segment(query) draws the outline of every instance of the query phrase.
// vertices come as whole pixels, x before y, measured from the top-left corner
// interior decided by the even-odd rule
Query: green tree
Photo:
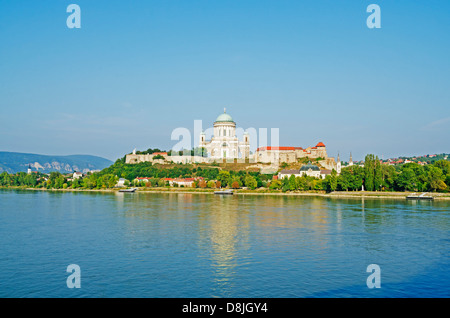
[[[308,184],[306,175],[302,175],[301,177],[297,177],[295,178],[296,182],[296,189],[299,190],[304,191],[308,190]]]
[[[443,174],[441,169],[437,167],[433,166],[432,168],[431,166],[428,172],[428,177],[429,185],[432,191],[440,190],[444,190],[447,187],[444,181],[445,176]]]
[[[381,164],[379,159],[377,155],[375,158],[374,165],[374,190],[377,191],[381,190],[382,184],[383,183],[382,174]]]
[[[338,183],[338,178],[337,173],[335,169],[333,169],[330,176],[329,181],[329,190],[331,191],[335,191],[337,189]]]
[[[281,188],[281,182],[278,180],[273,180],[270,182],[269,189],[273,190],[277,190]]]
[[[354,165],[352,166],[346,167],[341,170],[341,174],[338,177],[338,188],[343,191],[347,191],[350,190],[354,191],[361,190],[363,184],[365,173],[365,169],[359,166]]]
[[[78,178],[75,178],[72,183],[72,188],[75,188],[73,189],[80,187],[79,180]]]
[[[240,177],[235,175],[236,176],[231,176],[228,182],[228,183],[231,187],[233,183],[237,182],[239,188],[240,187],[242,186],[242,181],[241,183]]]
[[[283,178],[281,182],[281,190],[284,192],[288,191],[290,189],[289,184],[289,179],[287,176]]]
[[[244,179],[244,183],[246,187],[253,190],[254,189],[258,186],[258,182],[257,181],[254,177],[250,175],[246,175]]]
[[[404,167],[401,172],[398,176],[396,182],[397,186],[400,190],[407,191],[417,191],[417,179],[413,169],[412,169],[408,167]]]
[[[375,158],[373,154],[369,154],[365,156],[364,165],[364,185],[366,190],[369,191],[373,191],[374,189],[374,171],[375,165],[374,167],[375,162]]]
[[[214,188],[216,187],[216,183],[212,180],[211,180],[207,182],[207,187],[210,188]]]
[[[291,175],[289,178],[289,190],[292,191],[296,190],[297,188],[296,179],[295,175]]]
[[[446,160],[439,160],[434,163],[434,166],[442,170],[443,175],[449,175],[450,173],[450,161]]]
[[[222,170],[218,172],[217,180],[221,182],[222,187],[226,187],[229,183],[230,177],[230,173],[231,172]]]
[[[393,190],[395,186],[395,181],[397,177],[397,173],[394,167],[389,165],[381,165],[382,186],[382,189],[387,190]]]

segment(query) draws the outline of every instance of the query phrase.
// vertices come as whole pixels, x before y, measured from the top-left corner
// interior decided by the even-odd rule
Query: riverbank
[[[404,201],[405,197],[415,192],[381,192],[359,191],[337,191],[329,193],[322,191],[302,191],[282,192],[279,190],[258,189],[254,190],[242,189],[233,190],[234,195],[256,195],[295,196],[316,196],[330,198],[361,198],[400,199]],[[154,193],[193,194],[213,194],[217,189],[180,188],[179,188],[137,188],[136,193]],[[0,187],[0,190],[15,190],[38,191],[63,192],[88,192],[111,193],[119,192],[119,189],[55,189],[37,188],[15,187]],[[429,195],[433,196],[435,200],[450,200],[450,193],[431,193],[430,191]]]

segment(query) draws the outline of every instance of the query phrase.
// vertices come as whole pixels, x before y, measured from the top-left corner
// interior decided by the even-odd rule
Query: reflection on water
[[[449,202],[424,202],[376,199],[336,199],[316,197],[274,196],[216,196],[207,194],[107,193],[65,193],[14,191],[0,191],[0,235],[3,244],[0,259],[0,296],[36,297],[73,297],[66,289],[58,287],[61,281],[65,281],[64,271],[55,276],[58,268],[64,268],[69,263],[80,263],[84,275],[83,286],[76,296],[133,297],[339,297],[343,296],[378,297],[403,297],[449,295],[448,273],[445,269],[449,265]],[[373,263],[382,267],[382,289],[377,292],[366,288],[366,266]],[[32,289],[29,285],[30,281],[35,283]]]

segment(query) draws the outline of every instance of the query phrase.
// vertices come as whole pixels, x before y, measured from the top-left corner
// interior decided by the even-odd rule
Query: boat
[[[229,190],[223,190],[215,191],[214,194],[223,195],[233,195],[233,191],[228,189]]]
[[[132,188],[130,189],[120,189],[119,192],[132,193],[133,193],[138,189],[136,188]]]
[[[429,195],[425,195],[428,193],[423,193],[419,195],[418,195],[415,193],[412,194],[407,196],[406,199],[421,200],[432,200],[435,199],[431,196]]]

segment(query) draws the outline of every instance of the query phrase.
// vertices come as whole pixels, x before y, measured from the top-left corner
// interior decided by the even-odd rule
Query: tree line
[[[408,163],[401,165],[394,166],[382,164],[378,157],[372,154],[365,156],[364,167],[356,165],[343,168],[337,179],[336,191],[355,191],[360,190],[364,187],[365,191],[415,191],[426,192],[433,191],[446,192],[450,191],[450,161],[446,160],[440,160],[428,165],[421,165],[417,163]]]
[[[95,173],[90,173],[81,179],[75,179],[70,175],[64,175],[58,172],[53,172],[48,175],[37,173],[28,174],[24,172],[9,174],[5,172],[0,174],[0,187],[16,186],[55,189],[79,188],[88,189],[102,189],[115,187],[120,177],[127,180],[127,185],[132,183],[138,177],[146,177],[150,180],[135,183],[134,186],[159,187],[164,187],[169,185],[165,178],[189,178],[202,177],[204,180],[198,180],[194,183],[194,187],[205,188],[218,188],[222,187],[237,188],[246,187],[250,189],[265,188],[270,190],[293,191],[358,191],[362,190],[371,191],[391,191],[450,192],[450,160],[439,160],[431,164],[423,166],[416,163],[408,163],[396,166],[382,164],[377,156],[370,154],[365,157],[364,166],[355,165],[342,168],[340,175],[334,170],[323,179],[306,176],[297,177],[293,175],[277,181],[273,174],[263,174],[259,172],[237,171],[227,171],[212,167],[197,167],[187,164],[168,168],[153,165],[149,162],[134,164],[125,164],[125,158],[119,159],[111,166]]]

